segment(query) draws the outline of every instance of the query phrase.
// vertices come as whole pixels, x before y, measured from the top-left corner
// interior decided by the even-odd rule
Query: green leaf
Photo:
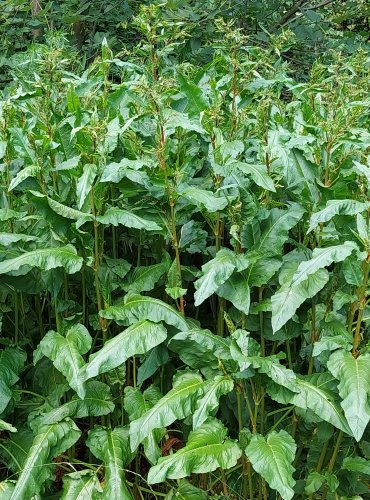
[[[207,500],[208,497],[207,492],[196,487],[185,480],[180,480],[177,488],[172,488],[164,500]]]
[[[202,92],[202,90],[194,84],[187,81],[185,77],[178,73],[178,79],[180,86],[180,91],[184,94],[187,99],[187,105],[186,109],[190,117],[191,116],[197,116],[209,107],[208,103]]]
[[[85,363],[82,354],[85,354],[91,347],[92,343],[92,339],[87,329],[82,324],[78,324],[71,327],[66,333],[65,337],[54,331],[49,331],[42,340],[39,345],[37,350],[34,354],[34,362],[36,363],[43,355],[52,360],[54,365],[66,378],[71,388],[75,390],[79,397],[83,399],[85,395],[85,381],[81,370]]]
[[[199,306],[205,300],[218,290],[219,287],[229,279],[238,265],[237,256],[230,250],[225,248],[218,251],[214,259],[211,260],[202,266],[203,275],[194,284],[196,291],[194,295],[195,301],[195,306]],[[241,271],[247,267],[247,261],[245,261],[245,265],[238,269]]]
[[[287,210],[283,210],[275,208],[271,210],[269,216],[261,225],[261,236],[252,249],[262,253],[265,257],[269,255],[280,255],[283,246],[288,239],[290,230],[301,220],[305,212],[305,211],[300,205],[293,203]]]
[[[55,200],[39,192],[33,191],[29,191],[32,195],[38,198],[45,198],[49,206],[54,212],[63,217],[69,219],[75,220],[77,221],[83,219],[89,220],[93,220],[94,216],[91,214],[83,212],[62,204]]]
[[[1,431],[5,431],[12,432],[12,433],[17,432],[17,429],[15,427],[1,419],[0,420],[0,429]]]
[[[204,396],[198,400],[197,407],[193,415],[193,429],[199,428],[207,419],[211,413],[219,407],[219,400],[222,395],[225,395],[232,391],[234,387],[234,383],[231,378],[223,376],[216,376],[214,379],[206,382],[204,388]]]
[[[111,163],[105,166],[104,170],[100,179],[101,183],[108,182],[119,183],[124,177],[134,182],[144,186],[149,185],[149,180],[148,176],[145,172],[141,170],[142,167],[151,165],[151,161],[149,158],[145,159],[140,159],[132,160],[124,158],[118,163]]]
[[[253,469],[265,479],[271,488],[277,490],[284,500],[290,500],[294,495],[294,489],[295,482],[293,475],[295,469],[292,465],[296,451],[296,445],[292,436],[285,431],[282,430],[278,432],[272,431],[266,438],[259,434],[253,435],[250,442],[246,448],[246,454],[252,465]]]
[[[31,163],[35,163],[37,159],[36,158],[35,152],[31,146],[29,141],[27,137],[21,128],[11,127],[8,129],[12,137],[13,141],[13,145],[16,152],[19,153],[22,158],[28,159]]]
[[[180,479],[189,476],[194,473],[198,474],[212,472],[218,468],[227,469],[232,467],[236,464],[242,453],[237,443],[227,437],[227,430],[221,422],[213,418],[209,418],[202,426],[190,433],[186,446],[172,455],[160,458],[157,465],[151,468],[148,475],[148,483],[153,484],[163,482],[167,479]]]
[[[22,169],[12,180],[9,185],[9,191],[11,191],[14,189],[25,180],[30,177],[36,177],[39,172],[39,167],[35,166],[31,165],[33,166],[28,166]]]
[[[297,285],[293,285],[291,280],[287,280],[277,292],[271,297],[272,313],[272,325],[274,333],[281,329],[294,315],[299,306],[303,304],[305,300],[314,296],[325,286],[329,279],[329,275],[326,269],[320,269],[315,272],[316,273],[310,274],[308,278]]]
[[[370,476],[370,461],[365,459],[366,458],[358,457],[346,457],[343,462],[342,467],[342,469],[354,472],[365,475]]]
[[[22,268],[18,274],[26,274],[31,268],[36,267],[46,271],[59,267],[63,267],[68,274],[73,274],[79,271],[82,267],[83,259],[77,255],[76,249],[71,245],[68,245],[61,247],[40,249],[25,253],[17,257],[0,262],[0,274],[5,274],[13,271],[17,271]]]
[[[84,203],[86,198],[90,192],[97,174],[97,166],[93,164],[85,164],[83,168],[83,172],[80,178],[78,179],[76,187],[76,194],[78,203],[77,204],[79,209],[81,209]]]
[[[342,401],[341,405],[344,411],[349,426],[356,440],[360,440],[370,420],[370,406],[369,402],[370,392],[370,372],[369,368],[370,358],[370,353],[365,353],[354,359],[351,353],[342,350],[338,350],[331,355],[327,364],[329,370],[335,378],[339,380],[338,388]]]
[[[51,476],[49,464],[54,458],[63,453],[74,444],[79,438],[81,433],[73,421],[69,419],[65,421],[50,425],[44,425],[39,428],[37,434],[34,439],[19,477],[11,496],[11,500],[24,500],[40,493],[44,482]]]
[[[91,355],[87,364],[82,368],[81,373],[82,378],[86,380],[98,376],[99,374],[107,372],[121,365],[132,356],[145,353],[166,340],[167,336],[166,328],[161,324],[152,322],[147,320],[143,320],[132,325],[122,332],[106,342],[98,352]]]
[[[248,315],[249,311],[250,303],[250,291],[247,280],[243,273],[233,273],[227,281],[220,286],[216,292],[219,296],[224,298],[231,302],[234,307]]]
[[[259,186],[269,191],[275,192],[276,190],[273,181],[267,173],[266,165],[254,163],[246,163],[239,161],[234,161],[230,164],[237,168],[245,174],[250,175],[254,182]]]
[[[158,388],[151,386],[149,388],[142,392],[138,389],[129,386],[125,388],[124,407],[129,416],[130,422],[139,418],[149,410],[161,399],[162,395]],[[151,464],[156,464],[161,454],[161,450],[158,443],[164,434],[164,429],[155,429],[149,433],[149,435],[143,440],[144,454]]]
[[[85,469],[83,470],[63,475],[63,494],[60,500],[97,500],[101,498],[102,489],[97,474],[93,471],[89,469]]]
[[[197,206],[202,209],[203,207],[210,213],[221,211],[227,206],[228,202],[227,197],[216,197],[214,193],[210,191],[204,190],[193,186],[190,186],[178,192],[193,204]]]
[[[9,246],[20,241],[27,241],[25,242],[37,240],[37,238],[33,236],[31,236],[24,234],[12,233],[8,233],[0,232],[0,245],[5,246]]]
[[[218,359],[226,360],[230,359],[229,340],[213,334],[209,329],[194,328],[178,333],[172,337],[168,345],[170,349],[178,353],[181,360],[189,366],[196,369],[200,369],[207,366],[218,365]]]
[[[296,287],[301,283],[308,279],[308,277],[323,268],[329,266],[334,262],[338,263],[346,259],[353,251],[358,249],[357,245],[353,242],[347,241],[340,245],[323,248],[315,248],[313,252],[310,260],[301,262],[296,272],[293,277],[291,284],[292,287]]]
[[[152,290],[163,275],[168,271],[170,263],[170,258],[164,258],[160,263],[147,266],[142,266],[136,267],[130,276],[129,279],[122,284],[122,288],[127,292],[140,293]]]
[[[340,200],[330,200],[326,203],[326,207],[320,211],[313,214],[310,219],[310,224],[307,233],[311,232],[313,230],[321,223],[327,222],[331,220],[335,215],[356,215],[365,211],[370,207],[370,203],[364,203],[354,200],[346,199]]]
[[[142,229],[149,231],[161,231],[162,229],[159,225],[152,221],[144,219],[134,213],[127,210],[116,208],[111,208],[106,211],[104,215],[95,217],[99,222],[103,224],[111,224],[115,226],[122,225],[129,228]]]
[[[289,154],[291,160],[286,169],[286,177],[288,188],[291,191],[296,194],[300,194],[305,201],[309,200],[313,203],[318,203],[320,199],[320,192],[317,186],[316,179],[318,176],[318,169],[315,164],[307,160],[299,149],[293,148]]]
[[[151,297],[134,294],[130,294],[125,297],[125,302],[121,305],[110,306],[99,313],[102,317],[119,321],[128,320],[131,324],[146,319],[155,322],[160,322],[162,321],[170,325],[174,326],[180,330],[188,330],[189,326],[184,316],[171,306],[163,301]]]
[[[297,378],[296,382],[299,393],[292,396],[289,402],[303,409],[310,408],[318,417],[330,423],[350,435],[352,434],[349,428],[346,420],[342,412],[339,399],[336,393],[332,391],[333,379],[329,373],[318,373],[308,376]]]
[[[0,351],[0,414],[2,414],[6,408],[13,395],[11,387],[19,380],[19,376],[26,360],[26,353],[17,348],[9,347]]]
[[[75,168],[78,167],[81,157],[81,155],[77,155],[57,164],[55,168],[56,171],[70,170]]]
[[[99,381],[89,381],[86,385],[86,393],[84,399],[81,399],[76,396],[72,397],[69,401],[45,414],[44,415],[42,420],[43,424],[52,424],[60,421],[67,417],[80,418],[91,416],[100,416],[110,414],[115,408],[109,386]]]
[[[129,447],[128,430],[122,427],[116,427],[113,429],[107,429],[103,427],[96,427],[90,431],[86,443],[90,450],[96,457],[104,462],[105,470],[105,481],[102,498],[106,500],[116,499],[125,500],[134,500],[128,489],[124,472],[124,467],[128,464],[131,459]]]
[[[165,427],[171,424],[176,420],[183,419],[194,412],[198,398],[203,395],[204,389],[204,382],[201,376],[197,373],[185,371],[187,372],[178,372],[174,378],[173,388],[150,409],[139,418],[131,422],[130,427],[130,434],[131,450],[136,450],[140,443],[155,429]]]
[[[207,239],[208,233],[204,230],[202,228],[201,224],[192,220],[182,225],[180,235],[179,248],[183,251],[185,251],[191,254],[204,252],[207,244]]]

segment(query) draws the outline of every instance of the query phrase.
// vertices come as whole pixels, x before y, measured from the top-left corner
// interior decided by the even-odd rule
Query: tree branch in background
[[[41,10],[42,10],[41,1],[42,0],[31,0],[31,12],[32,18],[36,18]],[[41,33],[41,29],[40,28],[36,28],[32,30],[33,39],[39,37]]]
[[[334,2],[336,0],[324,0],[318,4],[314,5],[305,6],[306,0],[300,0],[293,4],[293,6],[289,9],[275,26],[275,28],[280,28],[292,21],[297,12],[302,11],[316,10],[320,8],[324,7]]]
[[[278,23],[276,23],[275,27],[277,28],[281,27],[285,24],[293,17],[294,17],[297,12],[303,7],[305,3],[309,3],[305,0],[297,0],[292,6],[283,16]]]

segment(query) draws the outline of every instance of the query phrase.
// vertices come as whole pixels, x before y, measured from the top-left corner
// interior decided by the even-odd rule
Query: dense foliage
[[[178,11],[168,5],[131,5],[128,43],[114,54],[107,39],[99,40],[99,54],[88,65],[65,32],[42,29],[26,52],[14,51],[9,80],[0,99],[0,325],[0,458],[2,465],[0,499],[183,499],[366,498],[369,490],[370,462],[370,374],[368,280],[370,270],[369,123],[370,57],[365,49],[336,51],[337,38],[324,41],[333,48],[325,61],[312,62],[303,78],[296,69],[304,53],[296,54],[300,36],[293,30],[278,30],[259,42],[225,10],[202,16],[196,6]],[[290,22],[274,10],[273,2],[266,2],[275,24]],[[262,12],[249,11],[255,22]],[[237,13],[242,4],[230,2]],[[354,10],[363,3],[349,2]]]

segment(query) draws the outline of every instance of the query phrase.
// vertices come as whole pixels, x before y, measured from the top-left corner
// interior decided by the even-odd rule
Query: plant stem
[[[360,288],[358,292],[358,302],[357,300],[358,308],[358,314],[354,336],[353,341],[353,348],[352,350],[353,356],[357,357],[358,353],[358,348],[360,343],[362,339],[361,334],[361,328],[364,311],[366,303],[366,298],[368,282],[369,275],[370,269],[370,252],[363,264],[363,281]]]
[[[340,447],[341,442],[343,437],[343,431],[338,431],[337,439],[336,440],[334,450],[328,465],[328,472],[332,472],[334,468],[337,457]],[[325,500],[328,492],[328,486],[325,486],[321,500]]]

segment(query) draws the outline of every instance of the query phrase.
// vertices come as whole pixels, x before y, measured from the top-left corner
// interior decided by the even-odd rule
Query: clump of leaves
[[[50,497],[75,498],[275,498],[358,498],[368,492],[370,407],[368,278],[370,269],[369,196],[368,63],[363,51],[345,62],[340,56],[332,66],[315,65],[310,82],[294,82],[284,61],[271,51],[254,48],[230,23],[217,22],[226,35],[215,44],[214,59],[205,67],[183,64],[174,55],[187,39],[188,30],[158,20],[158,8],[143,9],[136,23],[144,41],[131,59],[118,59],[104,41],[100,58],[79,76],[69,70],[63,49],[52,54],[60,58],[50,66],[50,54],[45,47],[28,60],[1,98],[0,113],[1,206],[0,211],[2,347],[0,397],[2,481],[0,498]]]

